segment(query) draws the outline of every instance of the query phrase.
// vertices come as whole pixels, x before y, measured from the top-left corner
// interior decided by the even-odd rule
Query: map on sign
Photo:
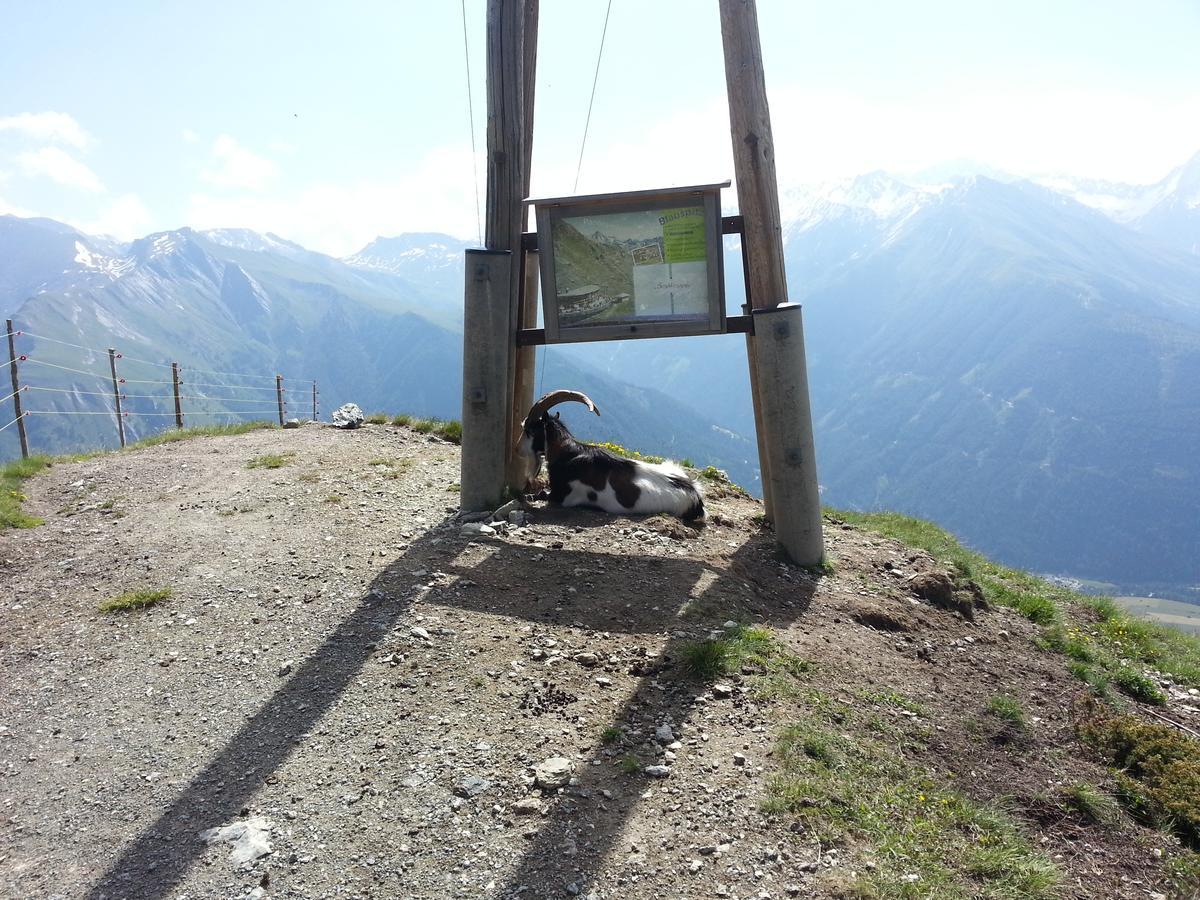
[[[558,323],[563,328],[643,321],[663,322],[707,319],[710,314],[708,236],[705,205],[604,213],[599,211],[577,216],[565,215],[555,220],[552,237]]]

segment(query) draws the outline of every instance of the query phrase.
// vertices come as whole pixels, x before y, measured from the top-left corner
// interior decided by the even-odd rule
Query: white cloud
[[[196,132],[189,128],[185,128],[181,133],[182,140],[186,143],[193,144],[199,142],[200,138]]]
[[[55,143],[68,145],[80,149],[86,149],[94,140],[71,115],[55,112],[44,112],[40,113],[24,113],[0,118],[0,132],[9,131],[41,143]]]
[[[16,157],[17,164],[26,175],[46,177],[62,185],[79,188],[92,192],[102,192],[106,189],[96,174],[87,166],[60,148],[52,146],[47,146],[36,150],[19,153]]]
[[[470,177],[470,148],[455,147],[436,149],[396,179],[365,179],[345,184],[316,183],[281,196],[248,195],[216,196],[204,192],[192,195],[186,220],[196,228],[247,227],[261,232],[272,231],[312,249],[340,256],[355,252],[380,235],[394,235],[408,231],[437,231],[465,237],[476,235],[473,184]]]
[[[35,212],[23,208],[12,204],[6,201],[4,197],[0,196],[0,215],[11,215],[24,218],[31,218],[36,216]]]
[[[1159,98],[1123,93],[1073,90],[961,92],[887,100],[786,86],[770,94],[778,178],[781,188],[838,180],[877,170],[899,173],[914,172],[952,160],[970,160],[1023,176],[1057,173],[1135,183],[1155,182],[1200,150],[1200,97]],[[603,129],[592,128],[578,191],[587,193],[708,182],[733,176],[733,165],[725,97],[715,97],[705,106],[678,111],[633,138],[618,137],[605,142]],[[564,146],[548,160],[545,145],[535,145],[533,196],[572,194],[577,150]],[[612,129],[607,134],[630,134]]]
[[[103,207],[98,217],[94,220],[81,223],[79,227],[86,233],[109,235],[124,240],[131,240],[144,235],[151,230],[154,224],[154,217],[137,195],[126,194],[116,198]]]
[[[274,162],[243,147],[230,135],[221,135],[215,141],[213,147],[214,167],[201,172],[201,179],[215,186],[262,192],[278,175],[280,170]]]

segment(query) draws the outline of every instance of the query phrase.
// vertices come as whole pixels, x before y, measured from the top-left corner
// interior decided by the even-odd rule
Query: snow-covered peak
[[[781,215],[788,233],[793,234],[805,231],[821,223],[848,215],[860,220],[873,221],[881,226],[890,226],[906,219],[944,191],[948,185],[933,185],[913,184],[883,172],[873,172],[850,180],[791,189],[781,195]]]
[[[389,237],[380,237],[357,253],[342,260],[346,264],[354,267],[394,273],[420,268],[425,271],[439,269],[455,268],[461,266],[463,252],[469,243],[446,235],[430,233],[415,233]]]
[[[1031,179],[1036,183],[1071,197],[1084,205],[1094,208],[1121,223],[1135,223],[1161,204],[1168,202],[1190,209],[1200,209],[1200,152],[1154,184],[1126,184],[1094,179],[1078,178],[1066,175],[1047,175]]]
[[[200,235],[212,243],[227,248],[257,252],[278,252],[290,254],[303,249],[294,243],[269,232],[264,234],[246,228],[224,228],[200,231]]]
[[[120,277],[132,268],[135,260],[128,256],[115,256],[104,254],[89,247],[79,240],[75,240],[74,245],[75,251],[74,262],[84,269],[103,274],[114,280]]]

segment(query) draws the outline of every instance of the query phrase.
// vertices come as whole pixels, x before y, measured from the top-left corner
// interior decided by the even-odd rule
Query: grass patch
[[[1101,826],[1113,826],[1119,822],[1121,815],[1120,806],[1112,796],[1087,782],[1081,782],[1063,790],[1063,798],[1066,804],[1080,814],[1091,824]]]
[[[238,435],[265,429],[278,429],[278,424],[267,421],[248,422],[219,425],[190,427],[182,429],[167,430],[128,445],[127,450],[176,442],[197,437],[227,436]]]
[[[623,735],[623,730],[613,724],[605,728],[601,734],[600,741],[605,745],[610,745],[620,740]]]
[[[1012,697],[1005,695],[995,695],[990,699],[987,709],[987,713],[1020,729],[1026,728],[1027,722],[1025,714],[1019,701]]]
[[[412,416],[405,414],[394,415],[390,423],[395,426],[409,426],[413,420]]]
[[[1112,675],[1112,683],[1125,694],[1139,701],[1155,705],[1165,705],[1167,700],[1165,693],[1160,689],[1156,683],[1144,674],[1128,666],[1120,666]]]
[[[623,756],[618,763],[618,767],[624,774],[631,775],[635,774],[641,771],[643,767],[641,762],[636,755],[631,753]]]
[[[454,444],[461,444],[462,436],[462,427],[460,422],[456,420],[442,420],[434,418],[424,418],[402,417],[398,416],[392,423],[406,425],[418,433],[425,434],[432,434]],[[407,420],[403,422],[398,422],[402,418]]]
[[[1013,821],[994,808],[975,803],[937,783],[928,774],[905,763],[891,748],[871,741],[856,741],[837,731],[809,724],[787,727],[781,735],[776,752],[783,770],[769,785],[765,809],[772,814],[796,816],[821,842],[853,846],[876,863],[872,870],[855,864],[856,875],[848,875],[846,896],[880,898],[1050,898],[1056,896],[1060,873],[1055,865],[1032,846]]]
[[[169,598],[172,593],[171,588],[161,588],[157,589],[140,589],[109,598],[101,603],[98,608],[102,612],[109,612],[126,611],[148,607]]]
[[[276,469],[287,465],[294,454],[290,453],[282,454],[266,454],[254,457],[247,463],[246,468],[251,469],[259,468],[270,469]]]
[[[1074,662],[1086,664],[1114,684],[1123,678],[1136,692],[1136,679],[1121,673],[1123,668],[1139,674],[1130,663],[1150,666],[1184,684],[1200,687],[1200,638],[1134,617],[1122,611],[1111,599],[1077,593],[1022,571],[1001,566],[962,546],[950,533],[929,522],[895,513],[861,513],[829,510],[830,515],[925,550],[964,577],[972,578],[979,584],[988,602],[1013,608],[1028,619],[1046,628],[1038,642],[1042,648],[1062,653]]]
[[[364,422],[368,424],[381,425],[388,423],[388,416],[383,413],[373,413],[364,416]]]
[[[1192,849],[1200,849],[1200,742],[1169,726],[1145,722],[1133,715],[1106,715],[1094,701],[1085,710],[1077,726],[1080,736],[1119,769],[1118,796],[1134,816],[1147,823],[1173,832]]]
[[[626,448],[613,442],[598,442],[590,445],[605,450],[613,454],[624,458],[657,464],[665,461],[664,457],[646,454]]]
[[[711,681],[722,676],[744,671],[766,675],[787,674],[798,676],[811,670],[811,664],[786,650],[774,637],[770,630],[764,627],[740,625],[728,630],[722,637],[686,644],[681,652],[682,664],[687,674],[700,680]]]
[[[322,499],[323,503],[338,504],[342,503],[344,499],[342,495],[334,493],[326,496]]]
[[[24,481],[53,464],[53,460],[50,456],[37,455],[5,464],[0,471],[0,528],[31,528],[43,524],[43,519],[25,514],[22,508],[22,504],[26,498],[21,489]]]
[[[698,470],[695,475],[706,487],[709,493],[719,498],[731,495],[742,497],[749,497],[750,495],[742,486],[732,481],[725,471],[710,465]],[[690,461],[685,460],[681,464],[691,467]]]
[[[1101,670],[1082,662],[1073,662],[1068,665],[1068,669],[1073,676],[1087,684],[1095,696],[1105,698],[1109,696],[1109,680]]]

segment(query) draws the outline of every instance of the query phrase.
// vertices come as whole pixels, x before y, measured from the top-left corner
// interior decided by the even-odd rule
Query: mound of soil
[[[689,677],[681,662],[689,647],[734,622],[768,625],[782,646],[811,665],[809,690],[876,713],[921,739],[904,744],[905,756],[981,803],[1000,798],[1064,872],[1064,897],[1148,897],[1165,889],[1161,835],[1133,826],[1093,828],[1049,802],[1065,785],[1108,777],[1075,742],[1068,709],[1079,687],[1056,658],[1033,648],[1034,627],[1009,611],[962,606],[930,557],[875,535],[828,522],[826,537],[835,572],[823,578],[783,562],[761,523],[761,505],[732,491],[710,492],[711,523],[698,530],[664,518],[638,520],[532,505],[527,524],[481,533],[457,520],[458,449],[390,425],[347,431],[308,427],[193,440],[55,466],[28,484],[28,510],[47,519],[44,527],[0,536],[4,629],[0,644],[0,804],[0,894],[20,898],[445,897],[733,898],[836,895],[836,872],[860,866],[860,847],[825,848],[788,817],[762,812],[776,773],[779,729],[797,717],[796,699],[755,689],[753,671],[733,671],[718,686]],[[1012,741],[986,715],[990,697],[1015,697],[1030,714],[1026,733]],[[141,611],[100,613],[99,602],[133,589],[164,587],[171,597]],[[285,455],[280,468],[247,467],[266,453]],[[934,601],[913,594],[914,578]]]

